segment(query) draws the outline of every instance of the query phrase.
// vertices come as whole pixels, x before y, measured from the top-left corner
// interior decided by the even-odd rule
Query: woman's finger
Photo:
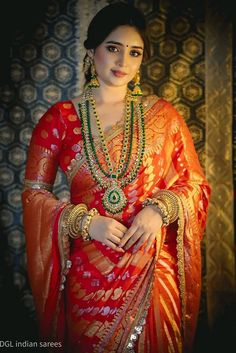
[[[133,254],[134,253],[140,249],[143,245],[144,243],[148,241],[151,235],[151,233],[143,233],[142,237],[140,239],[136,245],[135,246],[133,250]]]
[[[112,232],[112,234],[120,239],[122,239],[124,236],[125,232],[117,229],[114,229]]]
[[[121,248],[117,246],[111,241],[108,239],[103,243],[105,244],[112,249],[119,252],[124,253],[125,251]]]
[[[117,245],[119,245],[121,241],[120,236],[119,238],[116,234],[112,233],[114,234],[109,234],[108,239],[108,240]]]
[[[142,230],[137,230],[130,238],[126,244],[124,248],[126,250],[127,250],[134,244],[142,237],[143,237],[144,234]]]
[[[118,222],[117,223],[115,226],[115,229],[123,233],[127,232],[127,227],[126,227],[122,224]]]
[[[150,249],[156,237],[155,238],[155,233],[152,233],[149,237],[146,245],[144,249],[144,252],[148,252]]]
[[[131,226],[125,233],[121,241],[119,246],[122,247],[126,244],[129,239],[134,235],[137,230],[137,227],[133,226]]]

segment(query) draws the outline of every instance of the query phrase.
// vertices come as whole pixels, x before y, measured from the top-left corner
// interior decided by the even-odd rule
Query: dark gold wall
[[[233,341],[233,332],[235,332],[236,324],[235,316],[236,312],[235,279],[235,242],[234,219],[234,194],[233,171],[233,118],[235,94],[233,87],[235,76],[233,69],[233,59],[235,34],[233,25],[234,15],[233,9],[229,2],[207,0],[205,14],[205,28],[206,38],[205,42],[206,52],[205,60],[206,64],[206,76],[205,80],[206,90],[206,170],[208,178],[212,186],[212,194],[209,212],[208,226],[206,232],[206,287],[208,323],[220,335],[225,334],[224,345],[221,346],[221,350],[226,349],[229,340]]]

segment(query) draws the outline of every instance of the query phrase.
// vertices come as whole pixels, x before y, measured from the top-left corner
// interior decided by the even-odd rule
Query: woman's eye
[[[143,54],[138,51],[132,50],[130,53],[130,55],[134,57],[138,57],[139,56]]]
[[[117,52],[118,52],[118,51],[117,47],[113,46],[108,46],[107,49],[109,52],[114,52],[112,53]]]

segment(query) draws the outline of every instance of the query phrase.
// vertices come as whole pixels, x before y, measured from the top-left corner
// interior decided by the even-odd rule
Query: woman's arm
[[[27,263],[29,279],[35,302],[37,312],[40,318],[44,310],[48,294],[52,279],[52,273],[55,269],[57,283],[59,281],[61,272],[59,250],[57,244],[56,234],[55,229],[58,228],[60,214],[66,205],[65,203],[57,199],[55,195],[52,193],[53,185],[58,168],[59,156],[66,130],[66,128],[58,106],[54,105],[44,114],[34,129],[28,151],[28,155],[25,176],[25,186],[22,194],[23,216],[23,221],[26,240]]]

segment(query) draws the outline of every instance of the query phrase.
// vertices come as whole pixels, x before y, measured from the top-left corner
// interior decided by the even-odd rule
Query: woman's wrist
[[[78,237],[82,236],[83,240],[91,240],[91,238],[89,234],[89,227],[92,220],[94,216],[99,215],[99,213],[97,209],[93,208],[89,210],[85,204],[71,205],[66,206],[62,216],[63,232],[69,235],[70,238],[75,239],[80,238]]]
[[[145,207],[146,210],[146,208],[151,210],[153,211],[155,215],[159,216],[160,219],[162,224],[161,225],[162,227],[163,223],[163,218],[160,210],[157,206],[153,205],[149,205]]]
[[[169,217],[167,207],[160,201],[154,198],[147,198],[144,202],[142,206],[144,207],[151,206],[157,207],[156,208],[157,212],[161,215],[162,220],[162,224],[165,226],[169,225]]]
[[[154,206],[160,214],[162,218],[163,222],[163,225],[168,225],[173,222],[178,218],[179,210],[179,201],[178,196],[173,193],[172,191],[166,190],[160,190],[155,196],[154,198],[148,198],[144,201],[142,205],[143,207],[150,206]]]
[[[90,225],[92,221],[93,217],[94,217],[100,214],[96,208],[92,208],[85,214],[81,223],[82,223],[81,235],[83,239],[83,240],[87,241],[92,239],[91,238],[89,231]]]

